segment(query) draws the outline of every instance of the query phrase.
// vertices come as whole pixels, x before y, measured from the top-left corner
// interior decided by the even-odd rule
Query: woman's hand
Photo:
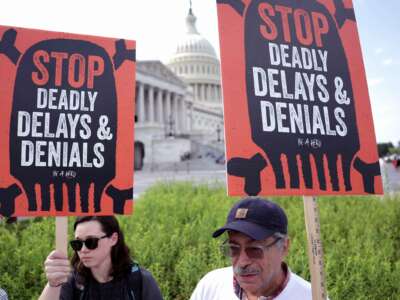
[[[54,249],[48,256],[44,264],[46,276],[50,287],[58,287],[63,283],[67,282],[69,276],[71,272],[71,268],[70,263],[67,256],[63,253]]]

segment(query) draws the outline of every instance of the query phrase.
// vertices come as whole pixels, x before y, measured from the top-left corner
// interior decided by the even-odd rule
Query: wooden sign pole
[[[323,257],[323,251],[320,230],[320,222],[318,206],[316,197],[308,196],[303,197],[304,206],[305,220],[308,244],[309,268],[310,268],[312,289],[312,300],[326,300],[327,298],[325,279]]]
[[[68,224],[68,217],[56,217],[56,250],[57,250],[67,255],[67,244]]]

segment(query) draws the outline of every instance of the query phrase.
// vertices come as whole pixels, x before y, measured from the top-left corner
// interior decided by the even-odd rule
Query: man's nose
[[[241,248],[239,255],[237,259],[237,263],[241,266],[245,266],[250,264],[252,261],[250,257],[247,254],[245,250],[245,248],[243,248],[242,250]]]

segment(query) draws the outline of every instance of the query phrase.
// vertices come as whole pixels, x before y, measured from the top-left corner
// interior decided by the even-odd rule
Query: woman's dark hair
[[[132,259],[130,255],[130,251],[125,243],[124,236],[119,226],[118,220],[113,216],[85,216],[81,217],[77,217],[74,224],[74,232],[78,225],[85,222],[92,221],[96,221],[100,223],[103,232],[108,236],[110,236],[114,233],[118,233],[118,240],[116,244],[112,247],[111,252],[111,257],[112,267],[110,274],[113,278],[117,278],[122,276],[126,274],[130,269],[132,265]],[[89,279],[92,275],[90,269],[84,266],[81,262],[77,252],[74,252],[73,257],[72,255],[71,263],[78,276],[85,281]]]

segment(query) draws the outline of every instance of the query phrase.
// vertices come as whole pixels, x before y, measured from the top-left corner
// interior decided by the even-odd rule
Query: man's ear
[[[282,251],[283,257],[286,257],[288,254],[290,246],[291,243],[289,238],[285,238],[282,245]]]

